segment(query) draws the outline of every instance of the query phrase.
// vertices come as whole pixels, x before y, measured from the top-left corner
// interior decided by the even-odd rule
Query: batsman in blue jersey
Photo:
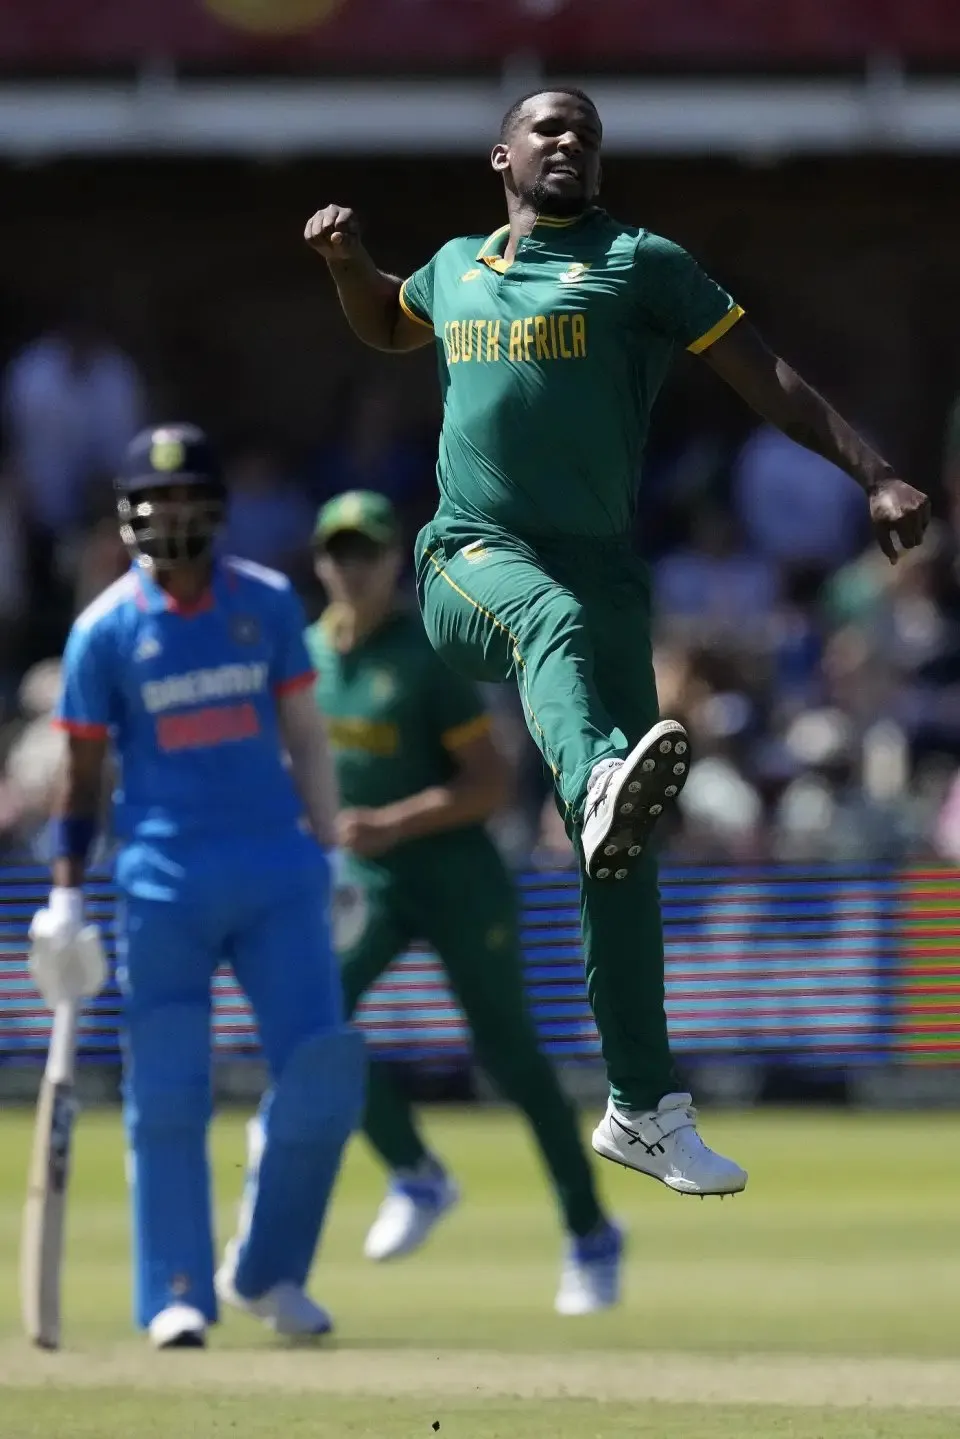
[[[189,425],[172,425],[144,432],[131,445],[118,487],[118,511],[133,566],[75,621],[66,649],[59,721],[68,734],[68,764],[57,822],[58,858],[44,927],[45,952],[67,956],[83,924],[81,887],[109,747],[119,769],[114,803],[120,980],[125,1002],[125,1119],[131,1163],[136,1318],[158,1347],[201,1346],[220,1299],[254,1313],[280,1334],[324,1333],[331,1319],[303,1292],[343,1148],[361,1113],[364,1063],[361,1036],[344,1023],[339,977],[328,934],[331,878],[327,855],[336,803],[324,732],[315,710],[301,607],[285,577],[242,561],[212,557],[226,498],[217,464],[203,433]],[[230,963],[256,1014],[272,1084],[251,1130],[251,1158],[238,1235],[215,1277],[206,1133],[211,1111],[210,1052],[211,979],[221,962]]]

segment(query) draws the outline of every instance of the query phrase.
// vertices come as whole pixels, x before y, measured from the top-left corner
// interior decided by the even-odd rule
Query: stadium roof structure
[[[508,66],[499,78],[483,80],[334,80],[258,78],[185,78],[160,65],[127,80],[0,80],[0,157],[32,162],[66,156],[129,155],[227,156],[270,159],[327,154],[401,155],[474,153],[489,143],[508,98],[540,81],[538,74]],[[826,78],[581,78],[602,111],[607,152],[625,155],[719,155],[765,163],[792,156],[867,153],[949,154],[960,150],[960,79],[911,76],[893,66],[877,65],[858,76]]]

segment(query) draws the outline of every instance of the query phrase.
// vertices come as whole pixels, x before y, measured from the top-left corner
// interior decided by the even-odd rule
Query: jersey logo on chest
[[[567,285],[572,285],[583,279],[592,266],[588,263],[584,263],[578,262],[573,264],[565,271],[561,272],[558,278],[560,284]]]
[[[397,684],[396,679],[392,671],[388,669],[377,669],[370,676],[370,692],[372,700],[377,704],[386,705],[397,695]]]
[[[135,662],[144,663],[159,656],[162,651],[162,646],[157,636],[151,633],[146,633],[139,641],[135,649],[133,658]]]
[[[259,620],[251,615],[235,614],[230,618],[230,630],[232,639],[236,644],[244,646],[252,646],[258,644],[261,638],[261,628]]]

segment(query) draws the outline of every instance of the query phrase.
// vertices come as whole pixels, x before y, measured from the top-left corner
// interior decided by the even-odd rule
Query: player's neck
[[[198,603],[209,590],[212,577],[212,564],[208,560],[202,563],[179,566],[155,574],[157,584],[179,605],[188,608]]]
[[[336,649],[342,653],[347,653],[360,645],[385,623],[395,609],[395,598],[391,597],[387,603],[374,606],[355,606],[345,602],[336,602],[330,607],[329,620]]]
[[[540,214],[530,202],[511,195],[508,199],[508,217],[510,230],[502,257],[505,261],[514,261],[520,241],[532,233]],[[581,218],[591,207],[585,203],[581,210],[571,215],[565,215],[562,219],[571,223]]]
[[[503,259],[513,262],[520,241],[531,234],[536,223],[537,211],[525,201],[517,200],[512,204],[508,203],[509,234],[503,253]]]

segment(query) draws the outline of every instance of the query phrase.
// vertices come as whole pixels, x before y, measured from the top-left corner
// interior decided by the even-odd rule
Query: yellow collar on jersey
[[[504,259],[502,253],[509,236],[510,228],[509,223],[500,227],[487,237],[475,258],[498,273],[504,273],[513,262]],[[564,229],[573,227],[594,211],[592,207],[580,214],[569,218],[559,218],[547,216],[538,216],[534,224],[534,229]]]

